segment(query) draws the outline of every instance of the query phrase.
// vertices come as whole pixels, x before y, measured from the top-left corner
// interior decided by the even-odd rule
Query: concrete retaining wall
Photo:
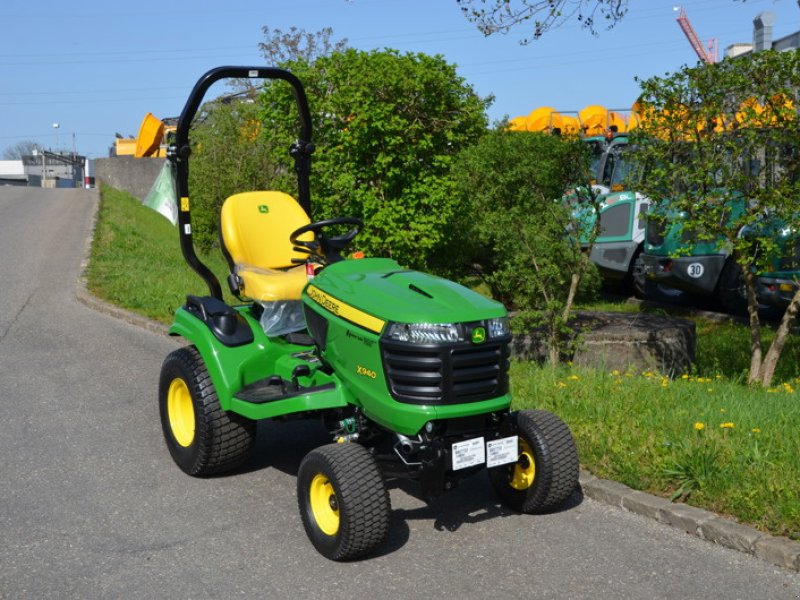
[[[126,191],[140,200],[143,201],[160,171],[165,160],[160,158],[135,158],[131,156],[120,156],[116,157],[97,159],[95,163],[95,174],[97,185],[103,184]]]

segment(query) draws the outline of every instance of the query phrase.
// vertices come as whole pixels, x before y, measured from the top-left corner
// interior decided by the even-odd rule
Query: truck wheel
[[[744,280],[741,269],[737,263],[732,260],[727,260],[721,273],[718,288],[718,295],[721,306],[727,313],[738,316],[742,316],[747,314],[747,303]]]
[[[543,410],[523,410],[516,414],[519,439],[519,457],[518,462],[490,469],[489,474],[493,487],[504,504],[523,513],[541,513],[555,508],[570,496],[577,486],[579,466],[576,446],[568,426],[555,415]]]
[[[166,444],[173,459],[182,470],[191,476],[206,476],[231,470],[246,460],[254,444],[256,429],[255,422],[233,413],[222,410],[202,357],[193,345],[176,350],[168,355],[162,366],[159,385],[159,405],[162,428]]]
[[[641,255],[642,253],[640,249],[636,254],[634,259],[632,262],[629,276],[630,288],[636,298],[643,299],[646,297],[646,292],[647,282],[644,269],[644,262]]]
[[[304,458],[299,468],[297,482],[298,504],[305,530],[314,547],[325,557],[339,561],[349,560],[369,553],[385,541],[388,533],[390,516],[390,500],[381,473],[375,460],[365,448],[355,443],[342,443],[323,446],[312,451]]]

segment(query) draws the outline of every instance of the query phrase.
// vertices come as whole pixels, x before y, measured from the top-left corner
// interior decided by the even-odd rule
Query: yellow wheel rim
[[[322,532],[329,536],[333,536],[338,532],[340,524],[340,518],[337,498],[333,486],[328,478],[322,474],[317,474],[311,481],[309,493],[310,506],[316,523]]]
[[[535,473],[536,469],[534,455],[528,443],[521,437],[519,437],[519,448],[520,454],[517,462],[514,466],[510,484],[514,489],[521,490],[526,490],[532,486],[535,478]]]
[[[195,429],[195,417],[191,395],[185,380],[176,377],[170,384],[167,397],[167,409],[169,425],[173,435],[178,444],[183,447],[189,447],[194,439]]]

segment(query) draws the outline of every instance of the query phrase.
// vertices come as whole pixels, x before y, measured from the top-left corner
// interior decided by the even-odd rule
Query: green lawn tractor
[[[578,457],[569,428],[556,416],[541,410],[512,411],[508,379],[510,335],[505,307],[452,282],[406,268],[387,258],[344,258],[345,250],[363,225],[359,219],[344,217],[312,222],[310,195],[311,119],[304,89],[296,77],[280,68],[222,67],[207,72],[196,84],[182,112],[169,158],[174,163],[179,201],[179,237],[185,260],[207,283],[209,296],[190,296],[177,311],[169,333],[185,338],[189,344],[171,353],[163,363],[159,386],[159,406],[165,442],[173,459],[186,474],[201,477],[231,471],[245,461],[253,448],[257,420],[320,419],[330,432],[331,443],[308,452],[298,468],[297,491],[301,521],[315,549],[332,560],[346,560],[370,554],[388,537],[390,504],[386,481],[401,479],[417,481],[422,497],[433,498],[453,488],[460,480],[485,470],[502,503],[526,514],[554,510],[572,494],[577,485]],[[224,303],[219,281],[198,258],[193,248],[188,184],[190,124],[209,86],[222,78],[278,79],[292,86],[300,123],[300,136],[290,149],[298,179],[298,201],[279,191],[259,191],[234,194],[223,203],[220,218],[220,243],[230,268],[227,284],[243,304],[234,306]]]

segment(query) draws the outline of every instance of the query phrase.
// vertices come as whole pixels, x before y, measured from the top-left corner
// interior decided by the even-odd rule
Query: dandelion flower
[[[698,431],[700,431],[704,429],[705,428],[705,424],[702,422],[695,422],[694,425],[694,429]]]
[[[756,427],[751,430],[753,434],[754,433],[759,433],[761,432],[760,428]]]
[[[720,427],[724,429],[731,429],[735,428],[735,424],[731,422],[727,422],[720,424]]]
[[[620,376],[620,371],[616,369],[614,369],[611,373],[612,376]]]
[[[567,379],[574,380],[579,380],[579,377],[576,375],[572,375]]]
[[[685,380],[689,379],[689,375],[684,373],[681,377],[681,378]]]

